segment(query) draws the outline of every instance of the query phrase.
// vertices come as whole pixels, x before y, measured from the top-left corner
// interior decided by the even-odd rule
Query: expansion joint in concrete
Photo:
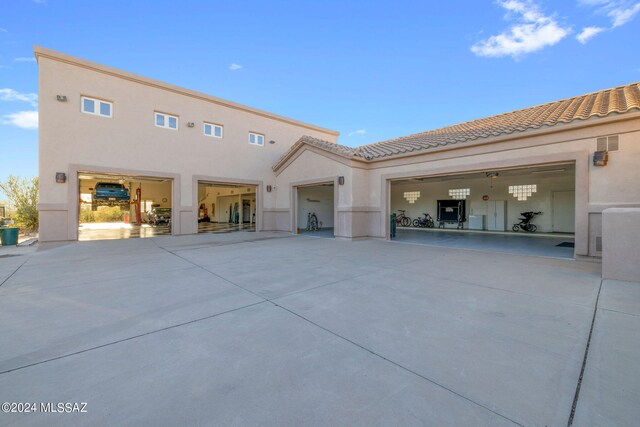
[[[582,364],[580,373],[576,387],[575,393],[573,401],[570,416],[567,425],[569,427],[573,425],[575,414],[585,370],[588,357],[588,354],[593,332],[598,308],[599,299],[603,284],[603,280],[601,280],[597,295],[590,329],[586,345]]]

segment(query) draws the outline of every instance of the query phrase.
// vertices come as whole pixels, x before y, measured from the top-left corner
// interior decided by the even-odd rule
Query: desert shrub
[[[39,222],[37,206],[38,202],[38,177],[26,178],[18,177],[10,175],[5,182],[0,182],[0,189],[6,196],[9,200],[12,209],[10,209],[11,215],[11,219],[15,220],[17,226],[26,231],[33,231],[37,230]]]

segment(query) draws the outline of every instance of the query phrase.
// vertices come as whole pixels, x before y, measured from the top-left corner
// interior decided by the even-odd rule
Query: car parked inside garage
[[[128,189],[124,185],[119,183],[99,182],[95,186],[92,196],[92,210],[96,211],[99,206],[119,206],[123,210],[128,210],[130,207],[130,194]]]

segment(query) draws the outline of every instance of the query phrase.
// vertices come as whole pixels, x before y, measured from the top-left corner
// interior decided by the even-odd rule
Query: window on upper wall
[[[110,118],[112,117],[112,103],[107,101],[81,96],[81,111],[84,113]]]
[[[249,143],[252,145],[264,146],[264,135],[250,132],[249,135]]]
[[[176,130],[178,129],[178,121],[179,121],[178,117],[162,113],[155,112],[155,126],[158,127]]]
[[[220,125],[218,125],[210,123],[204,123],[203,132],[204,130],[204,135],[213,137],[218,138],[222,138],[223,136],[223,127]]]

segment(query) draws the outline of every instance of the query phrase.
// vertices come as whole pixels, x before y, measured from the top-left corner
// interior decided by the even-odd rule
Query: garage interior
[[[312,236],[330,238],[334,238],[334,218],[335,214],[334,197],[334,183],[323,183],[307,186],[301,186],[297,187],[296,219],[296,227],[297,233]]]
[[[79,173],[78,240],[82,241],[152,237],[171,234],[172,198],[172,179],[163,178],[87,173]],[[123,198],[107,197],[99,190],[110,187],[118,191],[126,190],[127,196]]]
[[[253,185],[206,182],[200,181],[198,185],[198,233],[227,233],[237,231],[255,231],[256,227],[257,215],[256,193],[257,187]]]
[[[391,213],[399,214],[402,209],[411,220],[411,225],[404,226],[397,222],[396,234],[392,239],[397,241],[459,248],[490,250],[565,258],[574,258],[575,212],[575,165],[567,163],[507,169],[500,169],[432,177],[417,177],[391,181]],[[531,232],[527,225],[518,226],[523,212],[541,212],[531,219],[530,223],[535,225],[535,232]],[[433,228],[414,223],[416,218],[425,218],[425,212],[433,218]]]

